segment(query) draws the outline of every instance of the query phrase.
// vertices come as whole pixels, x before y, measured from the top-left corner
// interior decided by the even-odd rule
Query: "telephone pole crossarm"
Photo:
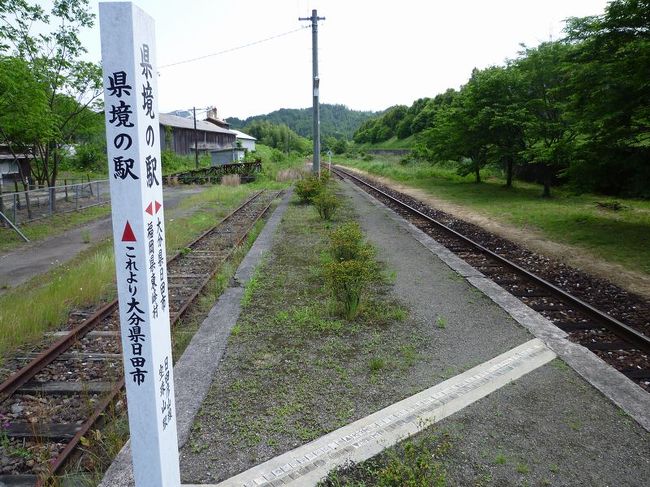
[[[312,47],[313,81],[313,163],[312,170],[314,174],[320,175],[320,137],[319,102],[319,86],[318,63],[318,20],[325,20],[325,17],[318,17],[317,10],[313,9],[311,17],[302,17],[298,19],[301,21],[311,21],[312,31]]]

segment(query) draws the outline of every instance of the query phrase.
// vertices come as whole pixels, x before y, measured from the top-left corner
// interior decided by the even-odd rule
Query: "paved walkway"
[[[42,241],[27,243],[16,250],[0,255],[0,295],[12,287],[18,286],[26,281],[70,260],[89,246],[84,241],[84,236],[90,236],[90,243],[95,243],[110,237],[112,232],[111,217],[108,216],[66,231],[60,234]],[[165,186],[164,191],[164,202],[166,211],[173,212],[184,198],[203,191],[204,187],[196,186]]]
[[[378,249],[379,258],[396,271],[395,293],[410,306],[415,317],[435,325],[436,311],[442,306],[462,331],[459,335],[448,326],[450,338],[440,341],[439,354],[441,362],[457,363],[461,373],[441,383],[432,373],[430,388],[217,484],[221,487],[244,486],[315,485],[330,469],[350,461],[361,461],[434,423],[439,430],[450,434],[452,447],[443,459],[450,485],[606,485],[629,486],[644,485],[650,466],[650,396],[585,349],[569,342],[562,331],[372,198],[345,184],[343,189],[357,211],[367,236]],[[218,303],[200,330],[213,330],[201,335],[201,341],[225,337],[239,312],[236,291],[228,290],[225,303]],[[192,375],[177,383],[177,408],[184,409],[187,397],[182,388],[191,390],[193,381],[205,382],[207,374],[198,360]],[[120,456],[121,465],[112,467],[102,485],[129,485],[128,476],[116,476],[116,471],[128,472],[128,458]],[[181,447],[187,436],[184,425],[179,427]],[[181,464],[183,478],[192,477]],[[210,363],[218,362],[222,349]],[[191,411],[197,406],[194,394]]]

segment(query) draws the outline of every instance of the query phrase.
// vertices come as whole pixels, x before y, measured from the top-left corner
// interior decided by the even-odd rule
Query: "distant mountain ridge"
[[[363,122],[382,113],[383,112],[361,111],[352,110],[341,104],[320,104],[321,137],[331,136],[340,139],[351,140],[353,135]],[[257,120],[264,120],[276,124],[285,124],[293,131],[304,137],[311,138],[312,132],[312,107],[299,109],[291,109],[283,108],[267,114],[253,116],[243,119],[232,117],[225,120],[234,129],[240,129]]]

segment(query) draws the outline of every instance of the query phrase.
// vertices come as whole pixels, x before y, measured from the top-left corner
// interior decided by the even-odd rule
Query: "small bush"
[[[331,192],[327,191],[323,191],[315,196],[312,201],[318,212],[321,218],[325,220],[330,220],[335,212],[339,204],[338,199]]]
[[[341,306],[346,318],[353,319],[358,313],[362,295],[368,283],[376,279],[379,274],[377,265],[374,259],[375,252],[373,247],[364,241],[360,226],[356,223],[352,222],[341,225],[330,234],[330,245],[329,252],[333,260],[326,263],[324,271],[326,283],[334,298]]]
[[[356,222],[348,222],[337,227],[330,235],[330,246],[329,251],[333,258],[338,261],[355,259],[368,260],[374,258],[374,251],[370,245],[364,242],[361,228]]]
[[[362,294],[366,285],[369,280],[370,270],[367,262],[358,260],[348,260],[344,261],[334,261],[330,262],[325,265],[325,274],[326,282],[335,299],[343,308],[344,314],[347,319],[353,319],[358,313]]]
[[[321,192],[323,188],[323,184],[319,178],[314,176],[310,176],[296,182],[295,187],[296,193],[300,199],[302,203],[307,203],[311,202],[313,198]]]
[[[322,183],[326,184],[331,178],[331,174],[328,168],[323,166],[321,166],[320,179]]]

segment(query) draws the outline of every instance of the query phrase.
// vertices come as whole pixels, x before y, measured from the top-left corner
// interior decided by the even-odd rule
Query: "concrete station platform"
[[[363,461],[399,441],[431,426],[455,432],[453,450],[444,458],[449,485],[586,485],[637,486],[648,485],[650,474],[650,395],[581,347],[567,341],[565,333],[371,197],[347,183],[341,183],[342,191],[355,208],[366,235],[378,250],[378,256],[396,275],[393,293],[409,307],[411,318],[434,327],[439,314],[449,319],[444,333],[437,335],[436,361],[442,369],[452,367],[460,373],[444,381],[432,372],[430,388],[217,484],[221,486],[312,486],[330,470],[349,461]],[[270,248],[287,201],[285,197],[239,269],[233,286],[224,293],[175,367],[180,446],[187,441],[194,417],[217,369],[231,328],[238,319],[242,288],[262,254]],[[102,486],[133,485],[127,444],[105,476]],[[521,462],[527,469],[503,468],[494,461],[497,454],[508,462]],[[207,467],[180,462],[182,478],[192,478],[192,470]]]

